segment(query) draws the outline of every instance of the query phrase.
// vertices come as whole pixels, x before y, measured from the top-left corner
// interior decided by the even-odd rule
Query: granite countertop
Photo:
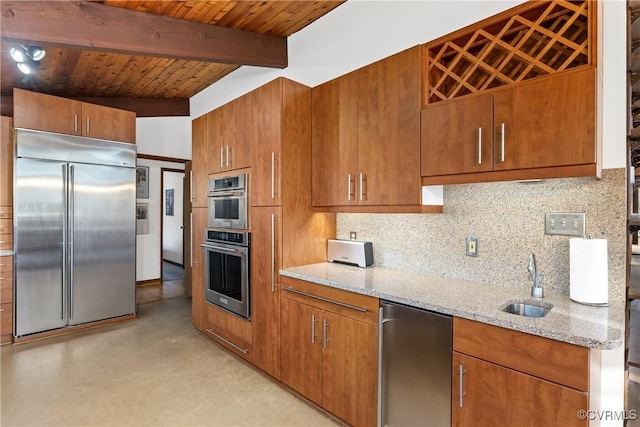
[[[281,275],[376,297],[386,300],[540,336],[585,347],[605,350],[619,348],[623,341],[625,308],[623,304],[611,304],[607,307],[593,307],[573,302],[566,296],[546,295],[543,303],[553,304],[551,311],[543,318],[532,318],[506,313],[499,309],[513,300],[520,302],[531,299],[528,289],[524,290],[405,271],[374,267],[367,269],[325,262],[280,270]]]

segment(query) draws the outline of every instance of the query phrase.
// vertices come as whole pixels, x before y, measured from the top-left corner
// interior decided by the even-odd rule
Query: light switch
[[[577,236],[581,237],[585,235],[585,213],[545,213],[545,234],[552,235],[560,235]]]

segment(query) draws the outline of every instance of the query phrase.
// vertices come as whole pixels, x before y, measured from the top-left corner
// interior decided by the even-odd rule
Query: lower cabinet
[[[454,317],[454,349],[452,363],[452,426],[500,425],[537,426],[588,426],[588,420],[579,418],[578,412],[589,410],[588,377],[589,350],[586,348],[502,328]]]
[[[281,381],[307,398],[348,423],[357,426],[375,426],[377,417],[378,311],[378,299],[308,283],[282,276],[281,313],[281,346],[280,359]]]

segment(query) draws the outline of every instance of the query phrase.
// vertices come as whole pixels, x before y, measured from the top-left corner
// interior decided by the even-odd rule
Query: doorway
[[[166,299],[185,295],[185,254],[184,247],[185,239],[184,233],[185,229],[184,214],[184,190],[185,170],[161,168],[161,198],[162,202],[161,229],[161,262],[162,298]]]

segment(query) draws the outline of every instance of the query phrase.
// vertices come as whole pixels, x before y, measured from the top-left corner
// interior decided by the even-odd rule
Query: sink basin
[[[519,315],[527,317],[531,317],[538,318],[545,316],[549,312],[553,306],[551,304],[539,302],[527,302],[529,301],[521,302],[514,301],[508,303],[500,309],[507,313]]]

